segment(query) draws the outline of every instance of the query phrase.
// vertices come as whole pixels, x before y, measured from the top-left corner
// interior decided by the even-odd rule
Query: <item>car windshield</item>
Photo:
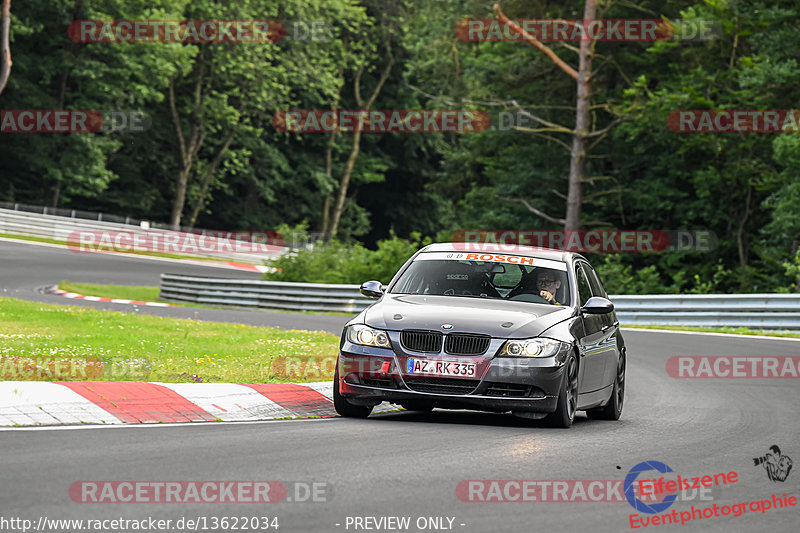
[[[432,259],[422,253],[403,273],[391,289],[391,294],[410,294],[484,298],[558,305],[570,305],[570,293],[566,273],[566,265],[560,262],[513,256],[494,256],[492,261],[456,259]]]

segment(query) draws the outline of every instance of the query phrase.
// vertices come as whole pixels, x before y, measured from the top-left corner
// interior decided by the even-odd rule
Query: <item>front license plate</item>
[[[407,373],[412,374],[420,374],[444,376],[475,377],[476,371],[476,363],[450,360],[429,360],[409,358],[407,362]]]

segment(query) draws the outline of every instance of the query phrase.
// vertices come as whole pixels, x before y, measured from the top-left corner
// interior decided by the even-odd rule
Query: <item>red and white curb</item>
[[[76,424],[98,424],[113,425],[126,424],[225,421],[251,421],[290,418],[335,417],[332,399],[332,382],[271,384],[181,383],[79,381],[61,382],[1,381],[0,386],[0,426],[22,426]],[[375,412],[395,411],[397,407],[387,403],[375,407]]]
[[[269,272],[276,272],[277,270],[276,268],[259,265],[256,265],[247,263],[231,262],[226,262],[226,264],[232,267],[237,269],[242,270],[254,271],[262,273]]]
[[[104,302],[120,304],[130,304],[143,306],[162,307],[168,307],[172,305],[160,302],[149,302],[126,299],[116,299],[101,297],[83,295],[58,289],[56,285],[48,287],[44,291],[45,294],[52,294],[68,298],[97,302]]]

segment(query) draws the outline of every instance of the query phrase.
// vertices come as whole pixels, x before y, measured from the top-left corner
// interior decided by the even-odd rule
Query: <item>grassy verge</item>
[[[781,332],[765,330],[759,330],[742,327],[738,328],[728,327],[701,327],[679,326],[655,325],[627,325],[623,324],[623,327],[641,329],[657,329],[677,331],[690,331],[733,334],[742,335],[752,335],[795,338],[800,338],[800,332]]]
[[[95,296],[103,298],[120,299],[125,299],[148,302],[163,302],[168,303],[172,306],[211,309],[225,309],[225,308],[199,304],[188,302],[176,302],[160,299],[160,289],[156,286],[141,286],[109,285],[89,283],[82,283],[72,282],[64,280],[59,283],[57,287],[62,290],[86,296]]]
[[[65,291],[72,292],[83,295],[117,299],[126,299],[150,302],[156,302],[159,298],[159,287],[147,286],[137,286],[107,285],[88,283],[79,283],[67,281],[63,281],[58,284],[58,288]]]
[[[116,299],[127,299],[152,302],[165,301],[159,299],[159,288],[150,286],[138,286],[108,285],[63,281],[58,284],[59,289],[87,296],[95,296]],[[352,316],[356,313],[317,311],[297,311],[278,309],[253,309],[251,311],[277,313],[297,313],[315,315],[344,316]],[[175,302],[169,301],[170,305],[184,307],[190,307],[212,309],[228,309],[223,307],[184,302]]]
[[[232,260],[224,258],[211,256],[189,255],[150,251],[120,251],[108,247],[96,246],[95,249],[130,255],[140,255],[174,259],[190,259],[195,260],[228,262]],[[67,246],[71,243],[60,240],[43,237],[3,233],[0,233],[0,237],[11,239],[46,243]],[[235,262],[244,262],[238,260]]]
[[[100,311],[82,307],[50,305],[0,297],[0,380],[37,380],[52,381],[93,379],[114,381],[125,380],[176,382],[218,382],[251,383],[323,381],[332,379],[338,348],[338,337],[330,333],[267,328]]]

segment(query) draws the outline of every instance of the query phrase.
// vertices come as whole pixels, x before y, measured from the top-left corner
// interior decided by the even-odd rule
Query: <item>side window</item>
[[[587,276],[594,296],[599,296],[607,298],[607,294],[603,286],[598,277],[596,272],[591,266],[587,264],[583,264],[583,269]]]
[[[585,305],[588,300],[592,295],[591,289],[586,277],[582,269],[579,265],[576,269],[576,276],[579,295],[579,302],[581,307]]]

